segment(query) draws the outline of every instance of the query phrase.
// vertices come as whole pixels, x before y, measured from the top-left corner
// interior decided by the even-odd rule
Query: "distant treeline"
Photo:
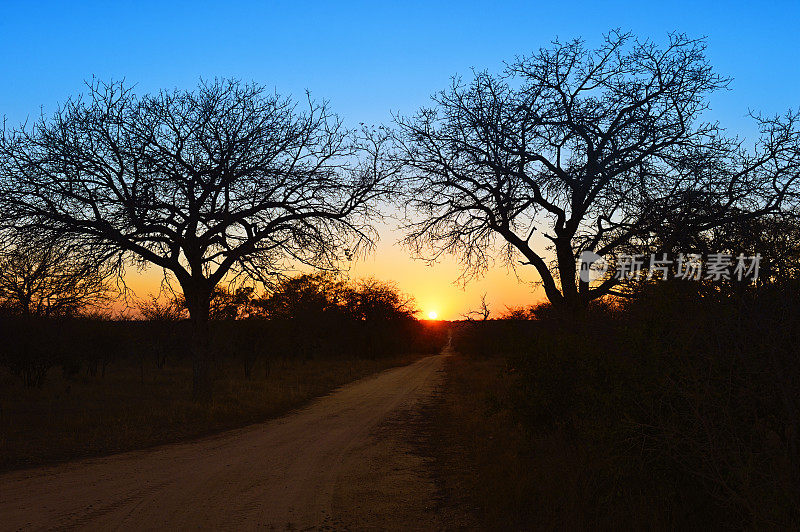
[[[431,353],[439,351],[446,340],[445,327],[416,320],[411,300],[402,295],[393,285],[369,279],[356,282],[346,282],[328,274],[300,275],[283,281],[266,297],[255,297],[251,289],[228,290],[218,289],[212,304],[211,351],[216,359],[239,359],[245,376],[252,377],[257,365],[268,374],[273,360],[283,358],[355,357],[368,358],[395,356],[401,353]],[[41,386],[50,370],[57,367],[67,376],[80,374],[103,377],[108,365],[122,359],[140,361],[142,373],[187,360],[191,355],[191,327],[180,299],[152,299],[139,305],[143,320],[113,320],[90,314],[79,314],[44,317],[8,311],[0,318],[0,335],[4,340],[0,350],[0,362],[30,386]]]

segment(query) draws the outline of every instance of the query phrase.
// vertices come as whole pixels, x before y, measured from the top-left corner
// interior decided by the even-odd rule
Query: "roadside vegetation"
[[[213,379],[215,396],[212,402],[192,401],[191,347],[186,338],[192,331],[179,301],[150,300],[142,303],[144,320],[115,321],[91,316],[34,317],[17,315],[10,310],[0,320],[0,335],[4,340],[0,353],[0,470],[14,469],[74,458],[141,448],[256,423],[284,413],[353,380],[440,350],[447,337],[443,327],[413,319],[411,303],[390,285],[372,280],[348,283],[328,275],[305,275],[282,282],[269,297],[254,298],[250,292],[218,293],[211,330],[211,350],[214,355]]]
[[[322,100],[285,98],[261,85],[228,78],[201,83],[194,89],[138,94],[132,84],[91,81],[85,94],[68,99],[51,115],[0,133],[0,470],[159,444],[268,419],[358,377],[449,347],[456,351],[434,425],[445,474],[491,529],[564,528],[800,528],[800,312],[800,111],[751,115],[757,134],[746,139],[713,120],[712,98],[732,84],[708,62],[706,40],[672,32],[663,43],[612,29],[594,49],[581,39],[559,41],[509,62],[501,72],[477,70],[434,93],[430,104],[409,114],[395,113],[391,125],[350,127]],[[496,321],[486,301],[454,326],[416,321],[413,302],[391,285],[372,279],[350,282],[334,274],[370,252],[388,215],[402,214],[403,240],[412,255],[433,264],[449,255],[460,265],[465,283],[498,264],[536,275],[548,304],[510,310]],[[133,320],[102,316],[132,267],[159,270],[171,295],[140,301]],[[748,259],[747,272],[719,260]],[[289,278],[298,269],[315,273]]]
[[[436,414],[442,427],[444,448],[461,454],[466,477],[450,479],[467,492],[487,527],[604,529],[630,526],[645,528],[796,528],[800,523],[800,465],[799,444],[800,366],[797,356],[800,317],[796,305],[800,290],[796,282],[734,297],[701,296],[692,284],[670,283],[649,287],[625,303],[595,305],[583,319],[561,317],[548,306],[526,310],[530,320],[521,320],[519,309],[508,319],[462,323],[453,339],[458,356],[450,359],[447,385]]]

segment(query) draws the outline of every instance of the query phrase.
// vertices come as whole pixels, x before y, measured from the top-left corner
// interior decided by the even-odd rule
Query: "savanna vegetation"
[[[433,451],[445,468],[442,478],[489,529],[571,528],[800,528],[800,313],[796,305],[800,291],[800,114],[752,115],[758,136],[749,143],[707,117],[711,97],[731,84],[708,63],[704,40],[671,33],[663,45],[614,30],[593,50],[582,40],[558,42],[507,64],[500,74],[480,70],[435,94],[431,105],[409,115],[397,114],[391,127],[348,129],[327,103],[281,97],[259,85],[224,79],[202,83],[194,90],[138,95],[126,83],[90,83],[86,95],[68,100],[52,115],[0,134],[0,470],[157,444],[267,419],[353,379],[451,346],[446,384],[432,415]],[[548,304],[510,310],[495,320],[486,301],[453,325],[417,321],[412,301],[392,285],[371,279],[348,281],[335,273],[375,244],[375,227],[388,204],[405,207],[406,243],[418,258],[457,257],[466,281],[498,262],[535,272]],[[141,301],[125,320],[103,315],[131,267],[163,270],[165,294]],[[687,279],[676,257],[694,256],[704,268],[719,254],[760,259],[760,270],[745,278],[719,271],[716,276]],[[663,258],[659,266],[642,261],[642,276],[621,276],[620,266],[631,256]],[[602,258],[606,268],[594,279],[580,274],[584,256]]]
[[[607,529],[630,525],[639,528],[796,528],[800,522],[800,457],[798,453],[800,418],[800,366],[797,355],[800,319],[796,304],[800,288],[796,282],[724,297],[699,294],[696,286],[679,283],[651,286],[623,303],[595,305],[581,321],[563,317],[551,308],[526,309],[527,321],[519,310],[508,319],[468,322],[458,327],[453,343],[459,355],[450,361],[447,390],[437,412],[446,448],[457,448],[468,460],[469,477],[457,481],[488,527],[504,523],[516,528],[548,528]]]
[[[118,320],[78,314],[42,317],[18,313],[9,308],[0,320],[0,367],[0,470],[144,447],[257,422],[281,414],[352,380],[439,351],[446,340],[444,327],[414,319],[412,302],[390,285],[370,279],[349,283],[331,275],[307,275],[283,280],[268,297],[254,297],[252,290],[216,291],[209,334],[215,397],[211,402],[192,401],[191,327],[182,300],[155,299],[140,302],[140,320]]]
[[[796,111],[773,117],[752,113],[761,137],[749,145],[706,118],[710,95],[730,85],[707,61],[704,42],[675,33],[664,46],[613,31],[598,48],[589,49],[582,40],[558,42],[510,62],[501,74],[480,70],[433,95],[431,106],[397,119],[398,159],[410,169],[414,214],[407,240],[417,252],[456,254],[467,280],[499,259],[512,267],[535,269],[549,303],[537,307],[509,309],[500,319],[492,319],[485,303],[455,329],[447,388],[436,414],[442,432],[439,456],[465,475],[451,477],[452,492],[467,492],[486,528],[532,529],[707,528],[796,529],[800,524],[800,397],[798,236],[800,145]],[[761,258],[759,275],[741,278],[729,264],[709,276],[715,259],[737,257]],[[694,256],[704,273],[689,280],[684,257]],[[633,256],[641,260],[639,275],[622,270]],[[593,278],[589,264],[600,257],[606,266]]]

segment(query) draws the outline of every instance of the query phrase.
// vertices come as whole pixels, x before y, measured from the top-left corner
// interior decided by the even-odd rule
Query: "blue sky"
[[[568,38],[579,36],[595,42],[604,31],[618,27],[661,40],[670,29],[709,38],[709,58],[721,73],[734,77],[733,91],[715,97],[713,115],[732,129],[741,130],[748,107],[775,114],[798,104],[800,2],[607,2],[357,2],[90,2],[4,1],[0,15],[0,78],[0,112],[13,124],[82,90],[82,81],[94,75],[102,79],[125,78],[145,91],[168,87],[191,88],[200,77],[231,76],[263,83],[283,93],[300,94],[307,88],[316,96],[330,99],[334,109],[350,122],[386,122],[390,111],[410,112],[426,102],[430,93],[446,85],[451,74],[468,73],[470,67],[498,70],[503,61],[545,45],[554,37]]]
[[[754,132],[746,116],[748,109],[774,114],[799,105],[800,0],[779,2],[647,2],[472,2],[218,2],[61,2],[0,0],[0,113],[12,126],[39,113],[40,106],[48,113],[69,96],[82,92],[85,79],[126,79],[144,92],[167,88],[192,88],[200,78],[235,77],[273,87],[280,93],[300,96],[306,88],[319,98],[327,98],[349,124],[388,122],[391,112],[410,113],[428,102],[429,94],[446,86],[452,74],[469,74],[469,68],[500,70],[503,61],[547,45],[555,36],[565,39],[581,36],[595,44],[604,32],[616,27],[663,41],[668,31],[682,31],[694,37],[708,36],[708,56],[720,73],[735,78],[730,91],[715,95],[709,115],[734,133],[751,138]],[[401,234],[384,227],[377,254],[353,269],[356,274],[396,280],[401,288],[415,295],[421,308],[449,319],[476,305],[485,291],[495,309],[539,301],[543,296],[499,266],[463,290],[451,283],[458,277],[458,265],[448,260],[432,268],[412,260],[395,243]],[[143,276],[136,292],[156,291],[159,275]]]

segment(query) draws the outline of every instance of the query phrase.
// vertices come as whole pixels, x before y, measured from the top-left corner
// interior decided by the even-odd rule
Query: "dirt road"
[[[97,529],[245,529],[261,527],[280,529],[403,528],[438,528],[431,507],[435,489],[424,458],[413,452],[404,432],[422,404],[429,398],[442,378],[444,355],[438,355],[352,383],[296,412],[273,421],[195,441],[43,468],[0,475],[0,529],[84,528]]]

